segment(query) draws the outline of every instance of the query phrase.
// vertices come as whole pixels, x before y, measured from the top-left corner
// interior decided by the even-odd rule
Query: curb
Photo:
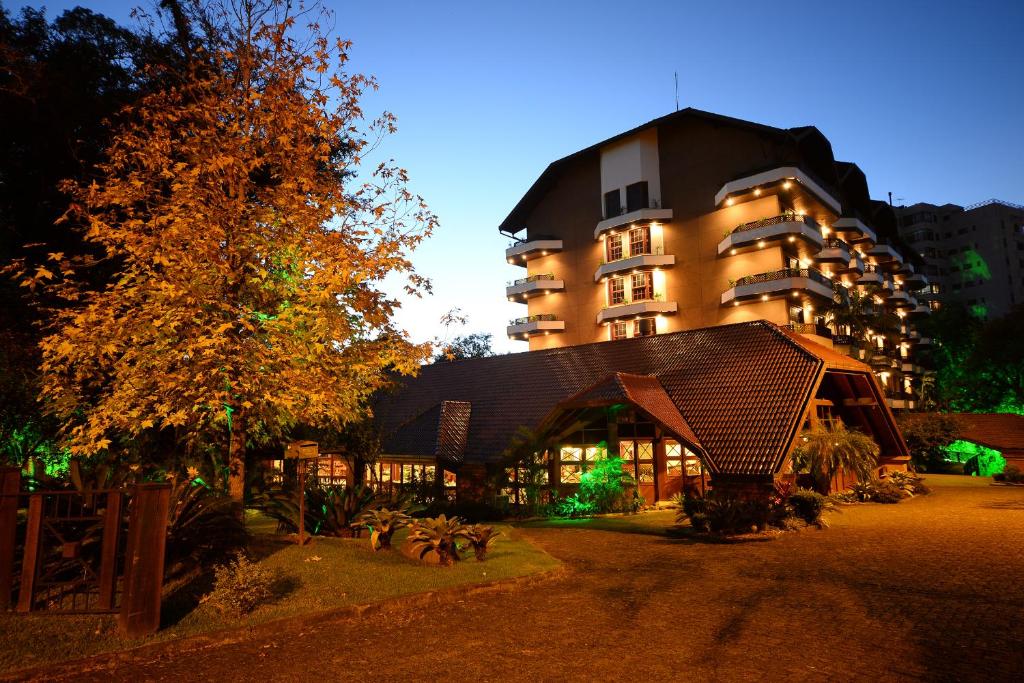
[[[450,605],[469,597],[487,594],[507,593],[563,577],[569,573],[565,564],[560,562],[557,567],[537,573],[401,596],[377,602],[357,604],[296,616],[282,618],[247,627],[224,629],[210,633],[137,646],[132,648],[104,653],[47,666],[41,666],[0,674],[0,681],[53,680],[112,669],[122,664],[138,662],[143,659],[156,659],[171,653],[176,657],[193,652],[234,644],[245,640],[275,635],[283,629],[294,628],[310,628],[335,622],[375,615],[400,613],[413,608],[435,605]]]

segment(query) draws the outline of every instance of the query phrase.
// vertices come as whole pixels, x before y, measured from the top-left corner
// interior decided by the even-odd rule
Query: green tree
[[[433,362],[439,362],[488,357],[494,355],[492,348],[492,334],[479,332],[457,337],[451,342],[447,344],[433,356]]]
[[[940,471],[946,459],[945,447],[960,439],[962,428],[960,420],[950,415],[936,414],[908,413],[901,416],[898,420],[899,427],[910,452],[913,466],[918,471]]]
[[[859,431],[847,429],[840,419],[820,423],[816,428],[804,431],[801,435],[801,442],[793,454],[793,463],[795,471],[811,473],[815,488],[819,493],[828,493],[832,481],[841,469],[854,473],[860,480],[865,481],[874,477],[878,456],[880,451],[879,447],[870,437]]]

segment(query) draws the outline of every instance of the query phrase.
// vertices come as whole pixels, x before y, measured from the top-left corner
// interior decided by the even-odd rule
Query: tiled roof
[[[871,372],[871,368],[865,364],[847,355],[813,341],[806,336],[781,327],[781,331],[798,344],[825,362],[828,367],[859,372]]]
[[[605,405],[612,403],[630,403],[644,411],[698,451],[704,451],[698,439],[656,377],[617,372],[560,403],[556,408],[569,408],[574,406]]]
[[[1024,451],[1024,416],[1012,414],[983,414],[961,413],[952,415],[960,419],[963,439],[1003,452]]]
[[[473,406],[463,455],[466,460],[485,461],[498,459],[520,425],[535,429],[557,404],[616,372],[657,377],[664,391],[707,454],[712,470],[745,474],[770,474],[781,464],[824,364],[812,349],[793,340],[769,322],[757,321],[647,337],[427,365],[416,378],[405,378],[403,387],[383,397],[375,407],[378,422],[385,434],[385,453],[402,454],[405,447],[422,453],[421,443],[436,444],[436,432],[428,428],[429,420],[416,419],[447,401],[465,401]]]
[[[463,401],[444,401],[441,406],[437,437],[436,450],[438,456],[447,460],[455,462],[461,462],[466,448],[471,412],[471,404]]]

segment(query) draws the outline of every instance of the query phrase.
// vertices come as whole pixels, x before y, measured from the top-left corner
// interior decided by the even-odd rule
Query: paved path
[[[190,680],[194,681],[333,680],[384,681],[425,680],[513,681],[666,680],[1024,680],[1024,488],[991,487],[978,480],[936,482],[935,494],[892,506],[870,505],[847,507],[828,530],[788,534],[774,541],[739,544],[702,544],[649,535],[569,529],[534,529],[527,534],[569,565],[568,575],[515,593],[486,595],[417,615],[325,623],[313,628],[89,674],[74,680]]]

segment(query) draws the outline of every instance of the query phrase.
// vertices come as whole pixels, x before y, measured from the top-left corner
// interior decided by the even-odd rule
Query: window
[[[648,185],[647,181],[641,181],[627,186],[626,189],[627,213],[648,207]]]
[[[655,318],[639,318],[634,323],[634,337],[648,336],[652,336],[656,334],[656,323]]]
[[[642,227],[629,230],[630,248],[630,256],[635,256],[641,254],[647,254],[651,253],[650,246],[650,229],[648,225]]]
[[[609,305],[615,305],[624,303],[624,278],[611,278],[609,281]]]
[[[611,339],[614,340],[625,339],[627,335],[626,332],[626,322],[622,321],[614,322],[611,326]]]
[[[637,481],[641,484],[654,484],[654,457],[653,444],[650,442],[636,442]]]
[[[606,238],[606,257],[608,262],[619,260],[623,258],[623,246],[622,235],[611,235]]]
[[[640,272],[631,275],[631,297],[633,301],[647,300],[653,298],[652,272]]]
[[[604,199],[605,217],[610,218],[621,215],[622,211],[620,193],[618,189],[604,193]]]
[[[443,474],[443,492],[445,498],[451,501],[455,501],[456,497],[457,477],[455,473],[444,469]]]
[[[665,444],[666,474],[669,477],[682,477],[683,465],[682,457],[683,453],[683,449],[680,443],[670,440],[666,440]]]

